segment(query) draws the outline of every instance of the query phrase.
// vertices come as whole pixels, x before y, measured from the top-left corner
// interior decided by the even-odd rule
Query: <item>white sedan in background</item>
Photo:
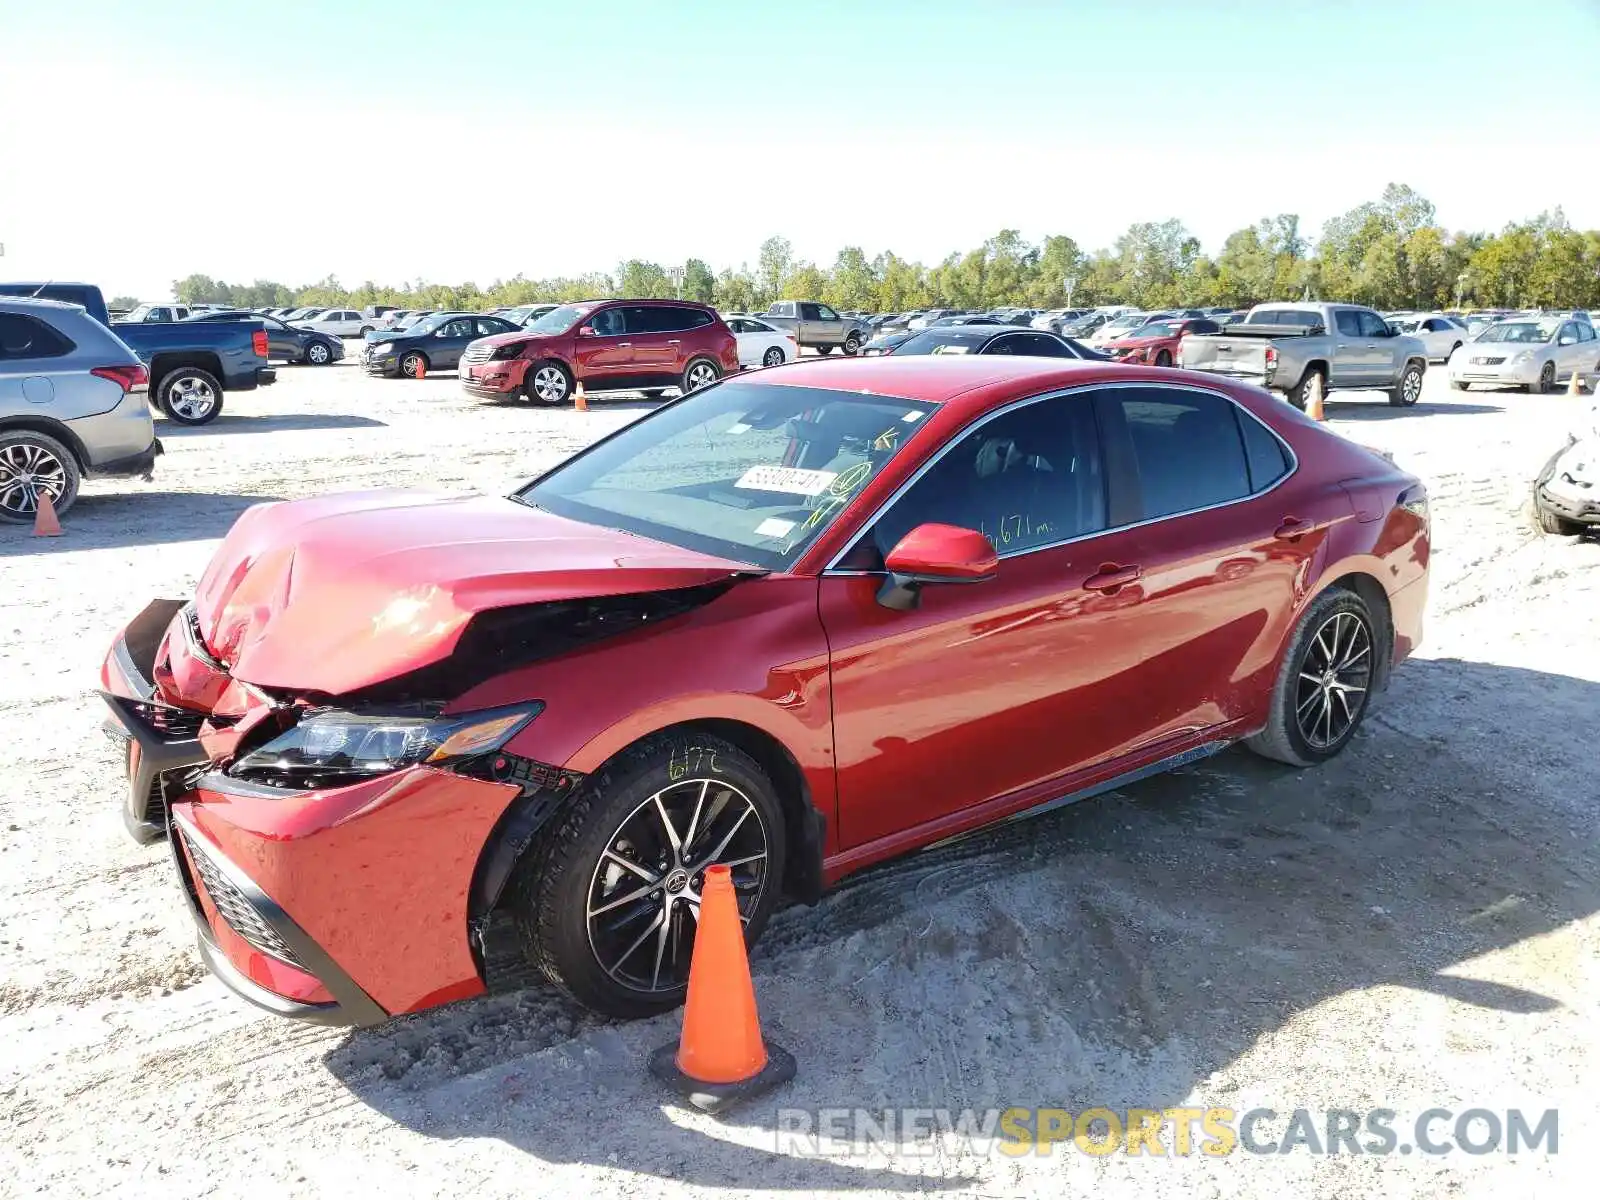
[[[1409,313],[1394,315],[1387,322],[1401,334],[1418,338],[1424,345],[1429,361],[1447,362],[1455,349],[1471,339],[1465,323],[1441,313]]]
[[[1531,393],[1551,391],[1574,374],[1600,374],[1600,340],[1589,323],[1555,317],[1530,317],[1502,321],[1483,331],[1476,340],[1463,344],[1451,356],[1447,367],[1452,388],[1465,391],[1474,383],[1518,387]]]
[[[754,317],[739,315],[726,317],[725,322],[736,337],[739,361],[742,368],[774,366],[794,360],[798,355],[798,345],[795,338]]]
[[[375,319],[366,319],[359,310],[334,308],[325,310],[308,319],[299,319],[289,322],[297,327],[311,330],[334,337],[345,338],[357,337],[376,328],[378,323]]]

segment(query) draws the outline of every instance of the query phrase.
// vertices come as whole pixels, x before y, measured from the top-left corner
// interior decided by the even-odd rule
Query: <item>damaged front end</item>
[[[336,694],[254,683],[234,676],[238,664],[216,649],[196,603],[155,600],[119,636],[102,670],[102,694],[111,712],[106,728],[123,746],[128,775],[123,820],[141,843],[167,836],[199,929],[202,956],[217,975],[247,999],[281,1014],[327,1023],[367,1023],[483,992],[486,928],[521,856],[583,782],[582,774],[504,750],[507,742],[536,722],[552,698],[536,696],[488,709],[453,711],[451,702],[496,676],[685,614],[724,593],[738,578],[725,574],[713,581],[644,593],[552,599],[473,612],[442,655],[418,666],[416,656],[395,660],[400,672]]]

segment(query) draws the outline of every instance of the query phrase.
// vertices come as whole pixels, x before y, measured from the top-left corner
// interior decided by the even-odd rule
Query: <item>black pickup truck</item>
[[[269,342],[263,323],[256,321],[111,322],[101,289],[84,283],[0,283],[0,294],[32,295],[80,305],[119,336],[150,369],[150,401],[171,420],[182,425],[205,425],[222,412],[224,391],[248,391],[276,382],[276,370],[269,365]]]

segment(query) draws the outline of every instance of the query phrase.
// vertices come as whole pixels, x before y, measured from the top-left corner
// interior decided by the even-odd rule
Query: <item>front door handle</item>
[[[1293,542],[1313,530],[1314,526],[1313,522],[1290,516],[1284,519],[1274,532],[1274,538]]]
[[[1110,594],[1114,594],[1126,585],[1136,582],[1142,575],[1141,567],[1135,566],[1122,566],[1112,563],[1102,564],[1098,572],[1083,583],[1084,589]]]
[[[681,339],[672,339],[666,344],[673,345],[681,345]]]
[[[618,348],[631,348],[632,343],[618,343]]]

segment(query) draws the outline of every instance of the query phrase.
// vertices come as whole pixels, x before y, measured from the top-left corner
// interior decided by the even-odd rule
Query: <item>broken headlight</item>
[[[446,764],[496,750],[543,711],[542,701],[527,704],[450,716],[315,709],[307,713],[296,726],[237,759],[226,771],[232,777],[289,788],[307,788],[355,782],[419,764]]]

